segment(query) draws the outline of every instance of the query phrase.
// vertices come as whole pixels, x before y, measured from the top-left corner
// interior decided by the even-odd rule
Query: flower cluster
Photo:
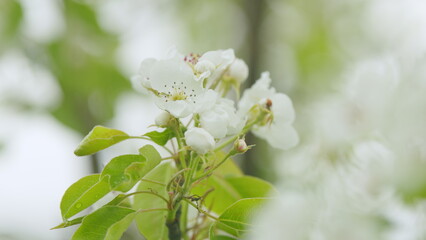
[[[283,149],[287,149],[294,146],[298,143],[298,136],[292,125],[295,115],[291,100],[288,96],[282,93],[277,93],[275,89],[270,86],[271,80],[267,72],[263,73],[260,79],[249,89],[245,90],[237,104],[231,99],[227,97],[232,89],[239,95],[241,84],[247,79],[249,70],[246,64],[243,60],[236,58],[233,49],[223,50],[210,51],[201,55],[195,54],[183,55],[176,52],[165,59],[147,59],[142,62],[138,74],[133,80],[136,87],[146,89],[154,98],[155,104],[164,111],[156,119],[156,125],[163,127],[170,127],[173,123],[172,119],[188,119],[187,129],[184,133],[187,145],[199,154],[205,154],[215,148],[216,144],[228,137],[232,140],[236,140],[251,130],[255,135],[268,141],[272,147]]]

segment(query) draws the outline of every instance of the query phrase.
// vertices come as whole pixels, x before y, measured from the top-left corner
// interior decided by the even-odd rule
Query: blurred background
[[[248,63],[251,72],[246,87],[251,85],[263,71],[270,71],[274,88],[291,96],[297,115],[295,126],[301,137],[299,146],[284,153],[271,149],[262,141],[249,136],[248,143],[257,145],[240,164],[246,173],[274,182],[282,195],[268,207],[256,221],[256,228],[250,239],[354,239],[426,240],[426,2],[422,0],[209,0],[0,0],[0,240],[43,239],[69,239],[74,229],[48,230],[61,222],[59,202],[67,187],[84,175],[99,171],[111,157],[121,153],[136,152],[140,143],[125,142],[93,157],[77,158],[72,153],[81,139],[95,124],[117,128],[133,134],[143,134],[158,112],[148,97],[133,91],[129,80],[137,71],[141,61],[147,57],[162,58],[173,45],[184,53],[233,48],[238,56]],[[125,239],[133,239],[130,233]]]

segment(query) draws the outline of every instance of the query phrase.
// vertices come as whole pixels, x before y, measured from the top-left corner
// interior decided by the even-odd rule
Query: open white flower
[[[206,153],[214,148],[215,144],[214,138],[205,130],[201,128],[195,127],[188,129],[185,133],[185,137],[187,145],[194,149],[197,153],[201,154],[205,154]]]
[[[208,103],[213,101],[203,98],[211,98],[216,96],[203,87],[202,82],[197,81],[193,71],[189,64],[183,60],[180,56],[176,55],[170,58],[162,60],[150,59],[144,60],[141,65],[138,79],[143,87],[144,87],[151,91],[156,96],[155,103],[160,109],[167,111],[174,116],[180,118],[185,117],[195,112],[205,111],[207,107],[212,105],[206,105],[200,103]]]
[[[197,80],[202,81],[207,78],[214,80],[221,76],[235,60],[235,55],[233,49],[229,49],[225,50],[210,51],[203,54],[198,60],[194,67],[196,71],[198,76]]]
[[[289,97],[282,93],[276,93],[275,89],[270,86],[271,80],[268,72],[264,72],[259,80],[249,89],[245,91],[241,100],[239,103],[239,111],[243,114],[247,114],[254,105],[258,104],[269,111],[265,118],[266,121],[262,121],[253,126],[252,132],[257,136],[266,140],[267,140],[270,145],[276,148],[287,149],[297,145],[299,140],[298,135],[292,125],[295,118],[295,112],[291,101]]]

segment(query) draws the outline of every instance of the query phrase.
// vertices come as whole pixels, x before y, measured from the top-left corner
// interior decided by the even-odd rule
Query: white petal
[[[200,122],[202,127],[207,131],[215,138],[221,138],[225,137],[227,133],[227,129],[229,121],[229,117],[227,113],[223,110],[218,108],[215,108],[215,109],[202,113],[200,117]]]
[[[196,102],[194,112],[199,113],[212,109],[216,102],[219,96],[217,92],[211,89],[210,89],[203,93],[199,93],[197,98],[195,100]]]
[[[283,123],[281,124],[275,124],[254,128],[252,131],[255,135],[266,140],[272,147],[285,150],[295,146],[298,144],[299,140],[298,134],[292,126],[288,124]]]
[[[201,82],[194,81],[194,75],[191,67],[179,58],[173,58],[171,59],[161,60],[155,63],[152,68],[150,77],[152,88],[160,92],[166,92],[166,93],[172,89],[171,87],[172,85],[181,86],[185,86],[190,89],[196,92],[200,92],[202,88]]]
[[[193,106],[189,103],[183,100],[171,101],[164,101],[164,99],[160,98],[155,98],[154,101],[157,106],[161,109],[167,111],[172,115],[177,118],[181,118],[189,116],[192,112],[192,110]]]
[[[138,75],[134,75],[136,76],[131,77],[131,82],[132,86],[136,91],[142,93],[147,94],[150,92],[144,87],[143,80],[142,76]],[[147,85],[146,83],[145,85]]]
[[[292,103],[291,99],[286,95],[282,93],[276,93],[270,98],[272,102],[271,110],[272,110],[274,117],[274,121],[276,121],[280,123],[293,123],[293,122],[295,118],[295,112]]]
[[[239,111],[243,114],[247,113],[252,106],[258,103],[263,99],[272,97],[275,93],[275,89],[270,87],[271,80],[269,76],[269,72],[264,72],[261,74],[261,78],[257,80],[255,84],[250,88],[244,91],[243,95],[239,103]]]
[[[139,68],[137,77],[135,78],[133,83],[137,90],[139,88],[138,84],[139,85],[145,88],[151,88],[150,78],[153,66],[156,64],[157,60],[152,58],[150,58],[142,61]],[[135,82],[138,81],[139,81],[139,83]]]
[[[205,53],[200,57],[199,61],[208,61],[214,64],[215,68],[210,77],[210,79],[215,79],[219,77],[232,63],[235,59],[235,55],[233,49],[228,49],[226,50],[222,50],[210,51]]]
[[[228,49],[226,50],[220,50],[210,51],[205,53],[200,57],[199,61],[207,60],[208,61],[214,64],[216,67],[220,65],[227,65],[231,64],[234,60],[235,59],[235,55],[233,49]]]

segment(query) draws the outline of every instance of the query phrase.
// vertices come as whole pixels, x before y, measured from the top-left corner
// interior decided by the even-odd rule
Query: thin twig
[[[188,199],[184,198],[186,199],[183,199],[195,208],[200,212],[209,217],[217,221],[218,221],[220,220],[216,217],[205,211],[201,209],[202,208],[198,206],[192,202]]]

